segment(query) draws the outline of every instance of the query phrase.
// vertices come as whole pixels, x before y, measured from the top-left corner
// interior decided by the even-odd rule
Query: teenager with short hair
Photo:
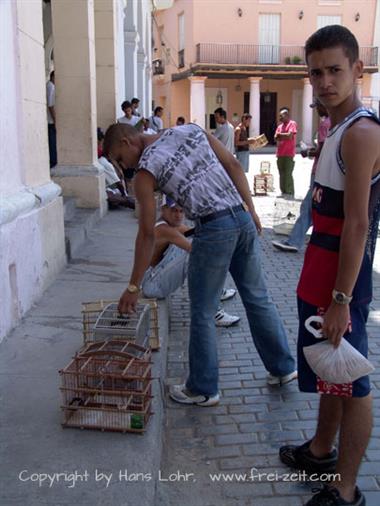
[[[368,349],[366,325],[372,293],[372,267],[377,236],[380,210],[380,122],[374,114],[363,107],[357,94],[356,84],[363,71],[363,63],[359,59],[358,44],[353,34],[345,27],[334,25],[317,30],[307,41],[305,49],[309,75],[314,94],[327,109],[331,122],[331,127],[319,157],[313,191],[313,229],[297,290],[300,323],[298,349],[299,386],[302,391],[321,393],[317,428],[314,438],[300,446],[286,445],[280,449],[280,459],[288,465],[312,473],[335,472],[338,477],[309,501],[307,506],[365,506],[365,499],[356,484],[359,468],[371,435],[372,422],[370,385],[368,375],[350,383],[337,385],[330,384],[315,375],[305,359],[303,348],[319,342],[305,328],[306,318],[323,313],[322,335],[335,347],[339,347],[343,337],[362,354],[366,357]],[[334,447],[335,436],[339,430],[339,454]]]
[[[142,282],[142,291],[145,297],[162,299],[167,297],[183,285],[187,277],[189,257],[191,250],[191,242],[186,236],[187,233],[191,232],[191,228],[187,226],[183,223],[184,216],[183,211],[173,200],[168,197],[164,197],[164,201],[161,210],[161,215],[155,225],[155,243],[151,263],[144,276]],[[229,327],[239,322],[240,317],[228,314],[220,305],[214,317],[216,327]],[[225,301],[231,298],[236,294],[236,290],[223,288],[220,300]]]

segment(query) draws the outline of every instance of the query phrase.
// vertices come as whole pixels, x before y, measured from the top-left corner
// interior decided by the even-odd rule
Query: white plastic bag
[[[340,345],[336,348],[326,340],[320,343],[303,347],[304,354],[309,365],[315,374],[328,383],[337,384],[351,383],[359,378],[368,374],[374,371],[374,366],[344,338],[342,338]],[[318,316],[311,316],[306,320],[305,325],[306,329],[315,337],[321,339],[323,338],[321,330],[313,327],[310,323],[323,323],[322,317]]]

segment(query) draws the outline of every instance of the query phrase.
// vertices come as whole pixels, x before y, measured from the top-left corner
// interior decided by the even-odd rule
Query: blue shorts
[[[328,383],[317,377],[308,364],[303,353],[303,347],[318,343],[321,340],[316,338],[305,328],[305,322],[310,316],[321,315],[321,308],[309,304],[298,298],[299,329],[297,349],[298,363],[298,381],[300,390],[306,392],[314,392],[345,397],[366,397],[370,392],[370,387],[369,376],[364,376],[356,380],[352,383],[336,385]],[[351,326],[351,332],[346,332],[344,338],[363,355],[367,358],[368,352],[368,339],[366,329],[366,324],[369,312],[369,305],[358,305],[354,306],[350,306]]]

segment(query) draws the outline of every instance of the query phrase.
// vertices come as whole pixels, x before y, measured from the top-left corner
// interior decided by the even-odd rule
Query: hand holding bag
[[[373,372],[375,368],[366,358],[349,343],[346,339],[342,338],[340,345],[336,349],[327,339],[319,343],[304,347],[303,350],[306,360],[313,371],[317,376],[328,383],[339,384],[351,383],[361,377]],[[312,335],[318,339],[323,339],[322,331],[313,327],[311,323],[323,323],[323,318],[319,316],[311,316],[305,322],[305,327]]]

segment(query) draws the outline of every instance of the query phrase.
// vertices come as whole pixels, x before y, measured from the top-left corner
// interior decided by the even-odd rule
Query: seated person
[[[133,209],[135,208],[135,202],[133,198],[129,197],[126,188],[123,174],[117,164],[114,164],[103,155],[98,160],[104,170],[108,205],[111,210],[120,207],[125,207]]]
[[[148,118],[144,118],[143,121],[143,131],[142,133],[149,135],[155,135],[156,133],[157,132],[150,127],[150,122]]]
[[[191,242],[186,238],[185,234],[192,229],[183,224],[183,211],[169,197],[165,197],[164,204],[161,209],[161,216],[155,226],[155,244],[151,264],[147,270],[142,281],[142,292],[145,297],[162,298],[166,297],[182,286],[187,276],[187,272],[189,256],[191,249]],[[228,327],[238,322],[240,317],[227,314],[220,306],[215,316],[215,325],[219,327]],[[221,296],[222,301],[230,299],[236,294],[236,290],[232,289],[224,289]]]

